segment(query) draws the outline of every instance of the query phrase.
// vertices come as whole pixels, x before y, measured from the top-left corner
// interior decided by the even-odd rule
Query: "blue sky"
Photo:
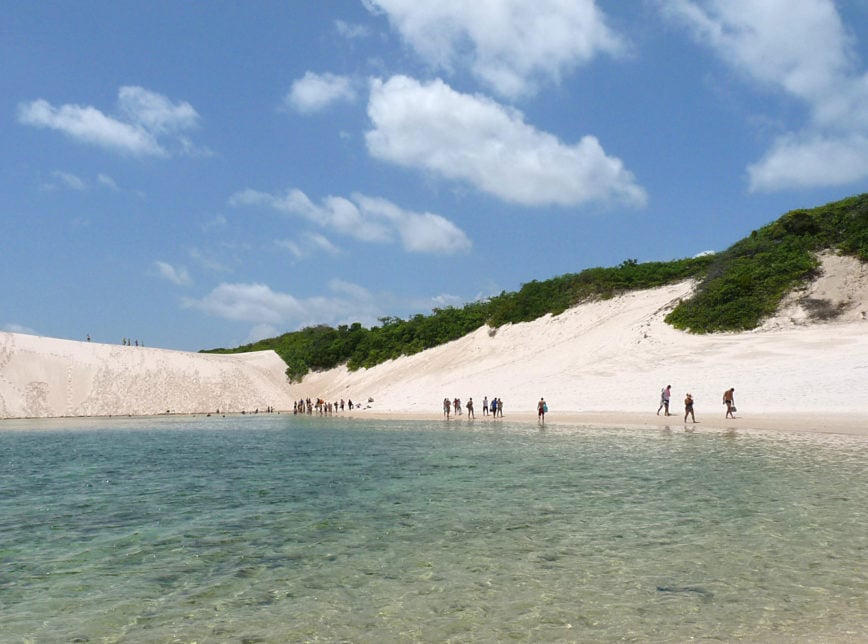
[[[0,24],[0,272],[3,282],[0,329],[113,343],[127,337],[151,346],[188,350],[236,345],[314,324],[374,323],[382,316],[405,317],[519,288],[522,283],[627,260],[664,261],[722,249],[789,210],[821,204],[865,191],[868,172],[868,3],[863,0],[638,0],[634,2],[578,0],[353,0],[228,2],[16,2],[4,4]]]

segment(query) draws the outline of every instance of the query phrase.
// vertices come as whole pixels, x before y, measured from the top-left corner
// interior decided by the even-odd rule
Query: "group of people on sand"
[[[482,407],[484,416],[503,417],[503,404],[501,399],[496,397],[491,399],[490,404],[487,395],[483,400]],[[455,417],[462,415],[462,404],[460,398],[449,399],[447,396],[443,401],[443,411],[444,417],[448,420],[454,412]],[[473,399],[471,396],[463,407],[467,409],[467,415],[468,419],[475,419],[475,409]]]
[[[345,402],[342,398],[340,401],[328,402],[321,398],[317,398],[315,401],[309,398],[296,401],[293,404],[293,414],[306,414],[311,415],[315,412],[319,415],[331,415],[339,410],[342,412],[347,408],[351,411],[355,408],[352,399]]]
[[[723,392],[723,403],[726,407],[725,418],[735,418],[734,413],[737,410],[734,401],[734,386]],[[667,385],[661,389],[660,404],[657,411],[658,416],[663,409],[665,417],[672,415],[669,411],[671,396],[671,385]],[[694,399],[691,393],[687,392],[684,401],[685,414],[684,412],[684,422],[686,423],[689,415],[693,423],[696,423],[694,408]]]

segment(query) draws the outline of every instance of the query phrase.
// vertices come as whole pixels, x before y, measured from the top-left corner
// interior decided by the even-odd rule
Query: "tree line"
[[[724,252],[665,262],[639,262],[631,258],[612,268],[595,267],[541,281],[535,280],[522,285],[520,289],[456,307],[435,308],[429,315],[417,314],[405,319],[384,316],[378,320],[380,324],[367,328],[358,323],[333,327],[326,325],[313,326],[231,349],[211,349],[210,353],[234,353],[272,349],[286,362],[289,380],[299,381],[310,371],[326,370],[345,363],[350,370],[369,367],[455,340],[486,325],[496,330],[500,326],[534,320],[547,314],[557,315],[572,307],[591,300],[611,298],[629,291],[659,287],[688,279],[698,281],[694,295],[679,302],[667,316],[666,322],[679,329],[696,333],[749,330],[756,327],[775,310],[783,297],[797,286],[815,277],[819,266],[815,253],[830,248],[868,262],[868,193],[811,209],[792,211],[737,242]],[[816,309],[826,315],[834,315],[820,305]]]

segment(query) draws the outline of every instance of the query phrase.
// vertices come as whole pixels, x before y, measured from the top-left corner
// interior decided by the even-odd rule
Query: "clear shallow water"
[[[350,421],[284,416],[0,423],[0,640],[44,642],[525,641],[864,641],[868,636],[868,443],[859,439],[647,430],[604,430],[485,422],[419,423]]]

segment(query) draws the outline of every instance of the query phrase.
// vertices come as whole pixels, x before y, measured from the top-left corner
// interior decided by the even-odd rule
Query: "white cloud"
[[[301,299],[287,293],[276,292],[266,285],[257,283],[222,283],[200,300],[185,298],[183,302],[184,307],[197,309],[209,315],[226,319],[288,329],[323,323],[333,324],[347,320],[351,315],[356,319],[376,319],[378,310],[371,294],[361,286],[338,280],[333,280],[327,285],[332,295]]]
[[[227,227],[228,221],[224,214],[216,214],[213,218],[202,225],[202,229],[206,231],[223,228]]]
[[[300,260],[307,256],[306,249],[300,244],[292,240],[278,240],[275,242],[278,247],[289,251],[296,259]]]
[[[364,25],[348,23],[342,20],[335,20],[334,24],[335,28],[339,35],[348,39],[359,39],[367,37],[371,35],[371,30]]]
[[[714,0],[703,2],[688,0],[671,0],[662,5],[666,12],[682,19],[692,31],[697,41],[711,48],[728,64],[738,71],[762,83],[785,89],[790,94],[808,99],[824,95],[834,78],[840,76],[851,64],[852,56],[843,25],[831,0],[762,0]]]
[[[266,324],[258,324],[253,327],[248,335],[246,343],[252,344],[264,339],[273,338],[281,334],[274,326]]]
[[[97,179],[98,183],[111,189],[115,191],[119,191],[120,189],[116,182],[109,176],[101,173],[102,174],[98,174]]]
[[[434,67],[448,71],[466,62],[475,76],[499,94],[511,98],[535,92],[539,79],[557,82],[562,75],[578,65],[587,63],[600,53],[616,55],[626,49],[622,39],[607,26],[605,17],[593,0],[496,0],[439,0],[435,2],[420,2],[416,0],[367,0],[366,5],[375,12],[385,13],[392,25],[423,60]]]
[[[253,190],[245,190],[230,197],[229,204],[235,206],[266,206],[282,212],[300,216],[319,226],[364,242],[381,243],[391,243],[398,237],[407,252],[422,252],[448,254],[468,251],[471,246],[470,240],[462,230],[444,217],[431,213],[417,213],[403,209],[384,199],[368,197],[357,193],[349,198],[330,196],[323,199],[320,204],[315,204],[300,190],[292,189],[284,196],[277,196]]]
[[[384,199],[368,197],[355,193],[352,197],[367,216],[380,217],[391,222],[401,238],[404,248],[410,252],[418,252],[448,254],[468,251],[472,244],[463,231],[444,217],[430,213],[416,213],[404,210]]]
[[[192,284],[192,280],[186,268],[181,267],[177,268],[163,261],[155,261],[154,266],[160,276],[176,285],[183,286]]]
[[[196,127],[199,118],[197,112],[189,103],[181,102],[174,104],[164,96],[135,86],[120,87],[118,102],[120,110],[131,122],[139,125],[146,130],[158,134],[185,131]]]
[[[13,323],[8,323],[4,325],[3,330],[10,333],[16,333],[28,335],[39,335],[36,331],[29,327]]]
[[[79,177],[71,173],[60,171],[53,171],[52,176],[59,180],[65,187],[78,191],[83,191],[87,189],[86,183]]]
[[[339,101],[353,102],[357,96],[350,77],[340,76],[328,73],[322,74],[307,72],[302,78],[293,82],[291,89],[285,98],[285,102],[287,106],[303,114],[309,114],[320,111]]]
[[[312,247],[331,255],[339,254],[339,250],[335,245],[330,242],[328,238],[323,235],[315,233],[308,232],[303,235],[303,240]]]
[[[317,233],[307,232],[302,235],[300,240],[280,240],[276,242],[279,247],[289,251],[298,261],[321,252],[331,255],[336,255],[341,252],[326,236]]]
[[[185,306],[198,309],[208,314],[230,320],[275,324],[288,320],[301,317],[305,314],[304,306],[293,296],[272,291],[270,287],[263,284],[234,284],[222,283],[200,300],[184,299]]]
[[[54,190],[59,187],[63,187],[77,191],[86,191],[90,187],[87,181],[75,174],[59,170],[51,173],[51,176],[57,181],[47,183],[42,187],[46,190]],[[110,177],[104,174],[98,174],[95,183],[101,186],[107,187],[116,192],[120,189],[114,180]]]
[[[344,280],[337,279],[333,279],[328,282],[329,289],[338,294],[346,296],[350,300],[356,302],[373,302],[373,298],[368,290],[361,286]]]
[[[191,259],[202,268],[210,272],[219,273],[225,273],[232,272],[232,269],[227,261],[227,252],[222,249],[215,251],[210,249],[204,252],[197,248],[192,248],[188,251]]]
[[[748,170],[752,190],[771,191],[804,186],[829,186],[844,185],[862,180],[868,176],[868,136],[857,132],[849,136],[789,135],[778,137],[770,151],[758,162],[749,166]]]
[[[44,99],[18,104],[18,119],[21,124],[58,130],[74,140],[137,156],[168,156],[171,152],[165,145],[179,147],[181,152],[190,153],[190,143],[180,134],[196,126],[198,119],[196,111],[186,102],[173,103],[163,96],[139,87],[120,87],[118,102],[120,117],[109,116],[94,107],[69,104],[55,107]]]
[[[372,80],[368,110],[374,129],[366,133],[368,149],[374,157],[401,165],[425,169],[443,178],[464,182],[505,201],[533,206],[554,204],[568,206],[594,202],[618,202],[636,206],[645,205],[647,195],[618,158],[607,155],[595,136],[585,136],[578,144],[563,144],[554,136],[526,124],[522,114],[485,97],[458,93],[440,80],[423,84],[404,76],[396,76],[386,81]]]
[[[661,5],[665,13],[675,17],[688,26],[697,41],[713,50],[722,61],[744,77],[768,89],[779,91],[804,104],[810,116],[800,130],[780,135],[762,159],[748,167],[751,190],[770,191],[799,187],[841,185],[868,178],[868,147],[865,142],[868,135],[868,74],[859,71],[852,41],[832,0],[764,0],[709,0],[705,2],[674,0]]]

